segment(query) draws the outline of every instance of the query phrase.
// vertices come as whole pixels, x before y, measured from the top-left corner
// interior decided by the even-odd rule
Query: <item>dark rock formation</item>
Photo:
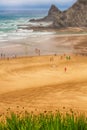
[[[64,13],[64,17],[65,17],[64,21],[64,25],[66,26],[75,27],[80,27],[87,26],[87,4],[84,3],[87,3],[87,1],[85,0],[78,0],[73,6],[66,11]]]
[[[53,21],[53,20],[56,16],[57,14],[57,16],[61,14],[61,11],[54,5],[53,4],[48,12],[48,16],[45,17],[41,19],[31,19],[30,22],[44,22],[42,21],[46,22]]]
[[[48,16],[51,17],[57,14],[58,15],[62,14],[61,13],[61,11],[54,5],[53,4],[48,12]]]
[[[78,0],[78,2],[85,4],[87,4],[87,0]]]
[[[31,20],[32,22],[41,21],[46,21],[44,22],[52,21],[53,23],[53,25],[52,26],[56,28],[67,27],[87,27],[87,0],[78,0],[72,7],[67,10],[62,12],[63,11],[61,11],[54,5],[52,5],[48,13],[48,16],[44,17],[43,19],[35,20]]]

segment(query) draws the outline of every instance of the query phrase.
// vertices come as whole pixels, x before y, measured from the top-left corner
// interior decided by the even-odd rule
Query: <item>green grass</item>
[[[56,114],[54,114],[50,112],[46,113],[45,111],[45,113],[37,115],[25,113],[23,116],[17,114],[11,113],[11,114],[8,118],[7,116],[5,121],[1,121],[0,124],[0,130],[87,130],[87,118],[83,115],[78,115],[78,116],[73,113],[69,114],[68,113],[64,114],[65,115],[58,113],[60,112],[56,112]]]

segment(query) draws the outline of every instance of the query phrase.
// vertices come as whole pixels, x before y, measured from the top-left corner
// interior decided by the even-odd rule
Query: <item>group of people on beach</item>
[[[0,56],[1,58],[5,58],[5,54],[1,53]]]
[[[62,55],[60,57],[61,61],[65,56],[66,60],[70,60],[71,58],[71,56],[67,56],[66,54]],[[39,57],[41,54],[41,53],[40,49],[36,48],[35,47],[35,52]],[[7,56],[3,53],[0,54],[1,59],[5,59],[5,58],[9,60],[9,57],[5,57]],[[53,56],[51,57],[50,58],[50,62],[53,62],[54,61],[54,57]],[[67,71],[67,67],[65,65],[64,70],[66,73]],[[12,58],[16,58],[16,54],[15,56]],[[58,55],[56,54],[53,55],[56,56]]]
[[[6,54],[2,53],[0,55],[0,59],[8,59],[9,60],[11,58],[16,58],[16,55],[10,57],[5,55]]]
[[[63,55],[60,56],[61,61],[65,56],[66,59],[67,60],[71,60],[71,56],[66,56],[66,55],[65,53],[63,57]],[[53,62],[54,61],[54,57],[50,57],[50,62]],[[66,73],[68,68],[66,66],[65,65],[64,70]],[[55,53],[54,56],[57,56]]]

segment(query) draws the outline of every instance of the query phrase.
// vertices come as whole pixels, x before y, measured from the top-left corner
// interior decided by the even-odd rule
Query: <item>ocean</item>
[[[0,43],[5,41],[9,41],[11,39],[18,39],[25,38],[29,33],[29,31],[27,30],[18,29],[18,25],[23,24],[23,25],[25,24],[29,24],[29,19],[35,18],[39,18],[43,17],[47,15],[47,10],[43,9],[32,9],[30,10],[1,10],[0,13]]]
[[[41,9],[32,9],[30,10],[4,10],[0,11],[0,55],[5,55],[5,57],[24,56],[29,55],[27,56],[31,56],[38,55],[35,50],[38,48],[39,50],[40,48],[41,55],[57,54],[62,54],[68,52],[72,52],[72,50],[71,46],[64,46],[64,44],[62,43],[66,42],[67,44],[67,39],[63,40],[61,37],[60,41],[55,39],[54,37],[55,33],[53,32],[47,32],[49,31],[42,32],[38,30],[38,32],[36,32],[32,30],[28,30],[20,29],[18,25],[20,25],[23,27],[30,24],[29,20],[35,18],[35,19],[40,18],[41,18],[47,15],[48,11],[49,10]],[[38,23],[31,23],[35,26],[37,26]],[[47,23],[43,23],[44,25],[45,27]]]

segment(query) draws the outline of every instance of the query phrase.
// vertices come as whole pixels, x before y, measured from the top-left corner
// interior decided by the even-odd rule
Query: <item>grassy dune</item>
[[[57,112],[54,114],[51,112],[46,112],[46,111],[42,114],[37,115],[31,114],[30,114],[26,112],[25,113],[23,116],[21,114],[19,115],[12,113],[11,114],[9,117],[6,117],[6,121],[4,122],[0,122],[0,130],[87,130],[87,119],[84,115],[80,115],[78,116],[71,111],[71,113],[69,114],[67,113],[64,115],[59,112]]]

